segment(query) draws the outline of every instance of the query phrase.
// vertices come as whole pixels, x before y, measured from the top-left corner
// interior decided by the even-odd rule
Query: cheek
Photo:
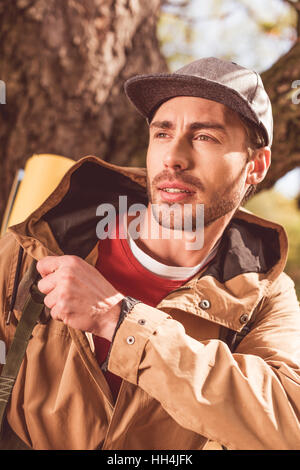
[[[200,199],[204,198],[205,201],[214,201],[218,196],[223,197],[224,194],[229,194],[241,191],[244,185],[244,180],[243,175],[245,172],[245,166],[239,161],[234,164],[231,162],[221,161],[207,166],[201,170],[202,177],[200,177],[204,185],[205,189],[204,195],[200,194]]]
[[[240,154],[238,155],[233,153],[213,160],[204,168],[204,177],[217,185],[221,184],[232,183],[241,177],[244,171],[246,163],[246,159],[242,159]]]
[[[148,174],[152,172],[152,166],[153,166],[155,162],[154,161],[153,154],[152,154],[150,146],[149,145],[146,157],[146,165]]]
[[[163,170],[164,166],[162,160],[162,158],[156,153],[149,150],[148,150],[146,158],[146,162],[147,174],[150,181],[151,182],[155,176]]]

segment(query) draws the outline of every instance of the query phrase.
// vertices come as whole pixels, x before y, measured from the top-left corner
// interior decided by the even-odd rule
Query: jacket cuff
[[[160,325],[172,317],[164,312],[140,302],[136,304],[131,311],[124,319],[116,333],[112,344],[108,361],[108,370],[112,373],[136,385],[138,384],[138,371],[139,367],[145,347],[151,335],[155,334],[155,332]]]
[[[116,326],[106,358],[104,362],[101,366],[101,370],[106,373],[108,368],[108,363],[112,347],[117,331],[127,315],[130,313],[136,303],[139,303],[140,301],[129,296],[125,297],[124,297],[121,303],[121,310],[119,318]]]

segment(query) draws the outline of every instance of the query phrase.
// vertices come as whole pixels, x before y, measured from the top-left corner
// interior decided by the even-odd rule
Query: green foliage
[[[263,191],[254,197],[246,204],[245,208],[257,215],[272,221],[278,223],[284,227],[287,233],[289,242],[289,250],[287,264],[285,270],[295,283],[298,299],[300,299],[300,212],[297,208],[296,199],[290,199],[285,197],[280,193],[274,189],[267,191]]]

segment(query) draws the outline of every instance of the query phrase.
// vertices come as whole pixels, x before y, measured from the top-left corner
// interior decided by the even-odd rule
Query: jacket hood
[[[118,210],[119,204],[119,196],[127,195],[127,207],[134,203],[142,203],[147,206],[146,168],[122,167],[108,163],[94,156],[89,156],[81,159],[70,168],[54,191],[44,203],[23,222],[10,228],[19,243],[30,256],[37,259],[47,255],[71,254],[86,258],[97,244],[96,226],[100,219],[96,212],[98,205],[105,203],[113,204]],[[218,308],[223,308],[224,295],[229,296],[228,302],[232,305],[236,303],[237,310],[241,308],[241,302],[249,298],[249,312],[253,309],[268,287],[280,274],[284,269],[287,257],[288,246],[286,232],[280,225],[261,218],[241,208],[237,211],[224,231],[216,257],[201,274],[201,287],[204,291],[205,280],[209,280],[208,288],[220,293],[222,301]],[[230,326],[241,327],[234,321]]]

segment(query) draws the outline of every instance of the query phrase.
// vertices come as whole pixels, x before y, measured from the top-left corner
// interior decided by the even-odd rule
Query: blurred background
[[[18,179],[23,177],[26,164],[32,155],[51,154],[65,157],[63,166],[86,155],[95,155],[113,163],[124,165],[144,166],[148,134],[146,124],[126,99],[123,89],[124,81],[133,75],[142,73],[174,71],[192,60],[209,56],[229,59],[259,72],[272,102],[274,119],[274,143],[272,147],[272,165],[266,178],[246,207],[253,212],[283,225],[289,236],[289,256],[286,270],[295,282],[298,295],[300,299],[300,33],[300,1],[286,0],[130,0],[18,0],[0,0],[0,79],[5,85],[5,103],[0,104],[0,226],[9,203],[14,202],[12,187],[18,188]],[[43,178],[51,178],[49,171]],[[31,182],[33,191],[36,178]]]

